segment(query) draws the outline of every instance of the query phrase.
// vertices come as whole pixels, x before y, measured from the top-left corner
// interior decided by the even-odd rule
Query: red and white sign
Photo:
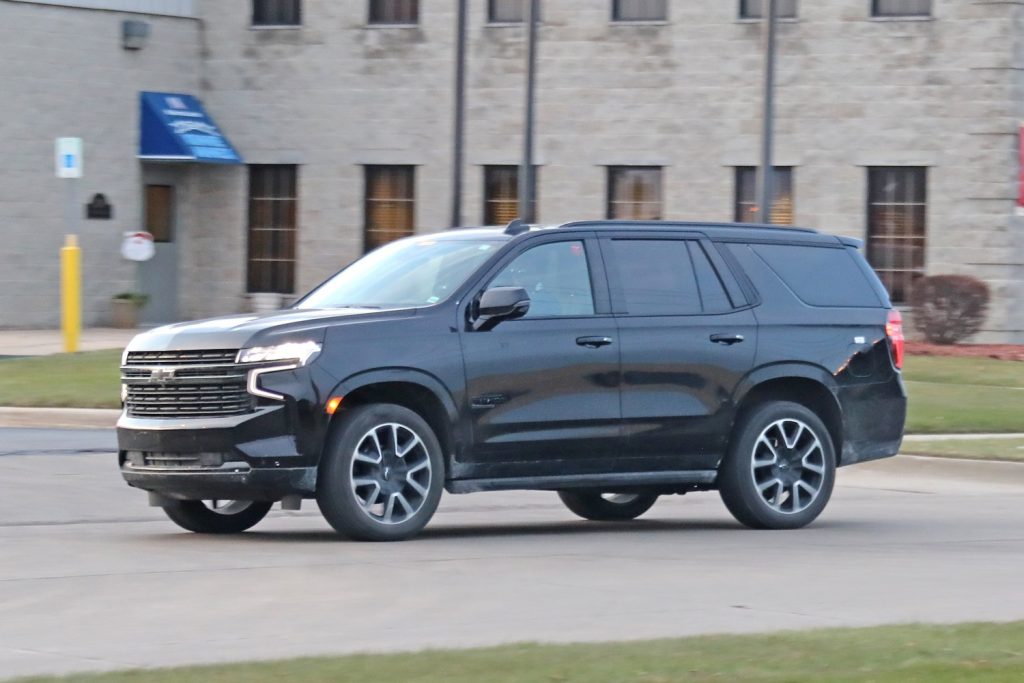
[[[144,231],[126,232],[121,247],[121,254],[123,258],[133,261],[148,261],[155,255],[154,238],[152,234]]]

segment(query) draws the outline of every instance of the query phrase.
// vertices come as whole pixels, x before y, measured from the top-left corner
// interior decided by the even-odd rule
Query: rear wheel
[[[803,405],[784,401],[774,401],[755,408],[739,425],[729,452],[720,469],[718,477],[719,491],[724,503],[736,519],[748,527],[760,529],[793,529],[805,526],[818,517],[828,502],[834,485],[836,460],[832,439],[825,425],[815,413]]]
[[[162,508],[166,515],[179,526],[194,533],[215,534],[225,534],[240,533],[254,526],[264,518],[272,507],[272,503],[268,502],[226,500],[191,500],[189,501],[174,501]]]
[[[559,497],[569,510],[583,518],[596,521],[625,521],[635,519],[650,509],[659,497],[655,494],[625,493],[606,493],[587,491],[564,490],[558,492]]]
[[[342,422],[329,441],[320,468],[317,487],[317,501],[323,515],[337,532],[354,540],[383,541],[403,540],[418,533],[433,515],[441,497],[444,475],[440,444],[429,425],[416,413],[404,407],[391,404],[372,404],[354,408],[342,416]]]

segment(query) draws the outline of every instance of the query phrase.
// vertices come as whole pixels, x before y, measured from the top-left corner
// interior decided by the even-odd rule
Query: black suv
[[[717,489],[732,514],[748,527],[799,528],[817,518],[830,497],[837,467],[896,454],[901,442],[907,402],[901,375],[903,343],[901,319],[853,240],[806,230],[747,225],[646,222],[579,222],[539,230],[514,222],[507,229],[466,229],[404,239],[378,249],[344,269],[286,310],[264,315],[239,315],[163,327],[138,335],[125,351],[122,366],[124,411],[118,423],[119,459],[124,478],[187,530],[209,533],[241,532],[261,520],[276,500],[289,510],[314,497],[328,522],[345,537],[369,540],[400,540],[418,533],[433,515],[442,494],[525,488],[556,491],[569,510],[589,520],[628,520],[643,514],[662,495]]]

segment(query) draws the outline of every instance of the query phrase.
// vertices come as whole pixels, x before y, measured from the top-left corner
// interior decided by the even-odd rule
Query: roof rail
[[[560,225],[559,227],[602,227],[613,228],[617,226],[657,226],[662,225],[682,228],[699,229],[709,228],[714,229],[754,229],[811,233],[819,233],[814,229],[801,227],[754,223],[728,223],[701,221],[672,221],[650,220],[585,220],[568,222]]]

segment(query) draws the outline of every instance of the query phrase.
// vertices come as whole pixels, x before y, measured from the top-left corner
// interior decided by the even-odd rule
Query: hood
[[[136,335],[128,345],[127,351],[157,351],[172,350],[231,349],[285,342],[299,338],[321,338],[326,327],[341,324],[355,324],[415,316],[416,309],[382,310],[359,308],[339,309],[290,309],[260,314],[239,314],[167,325]]]

